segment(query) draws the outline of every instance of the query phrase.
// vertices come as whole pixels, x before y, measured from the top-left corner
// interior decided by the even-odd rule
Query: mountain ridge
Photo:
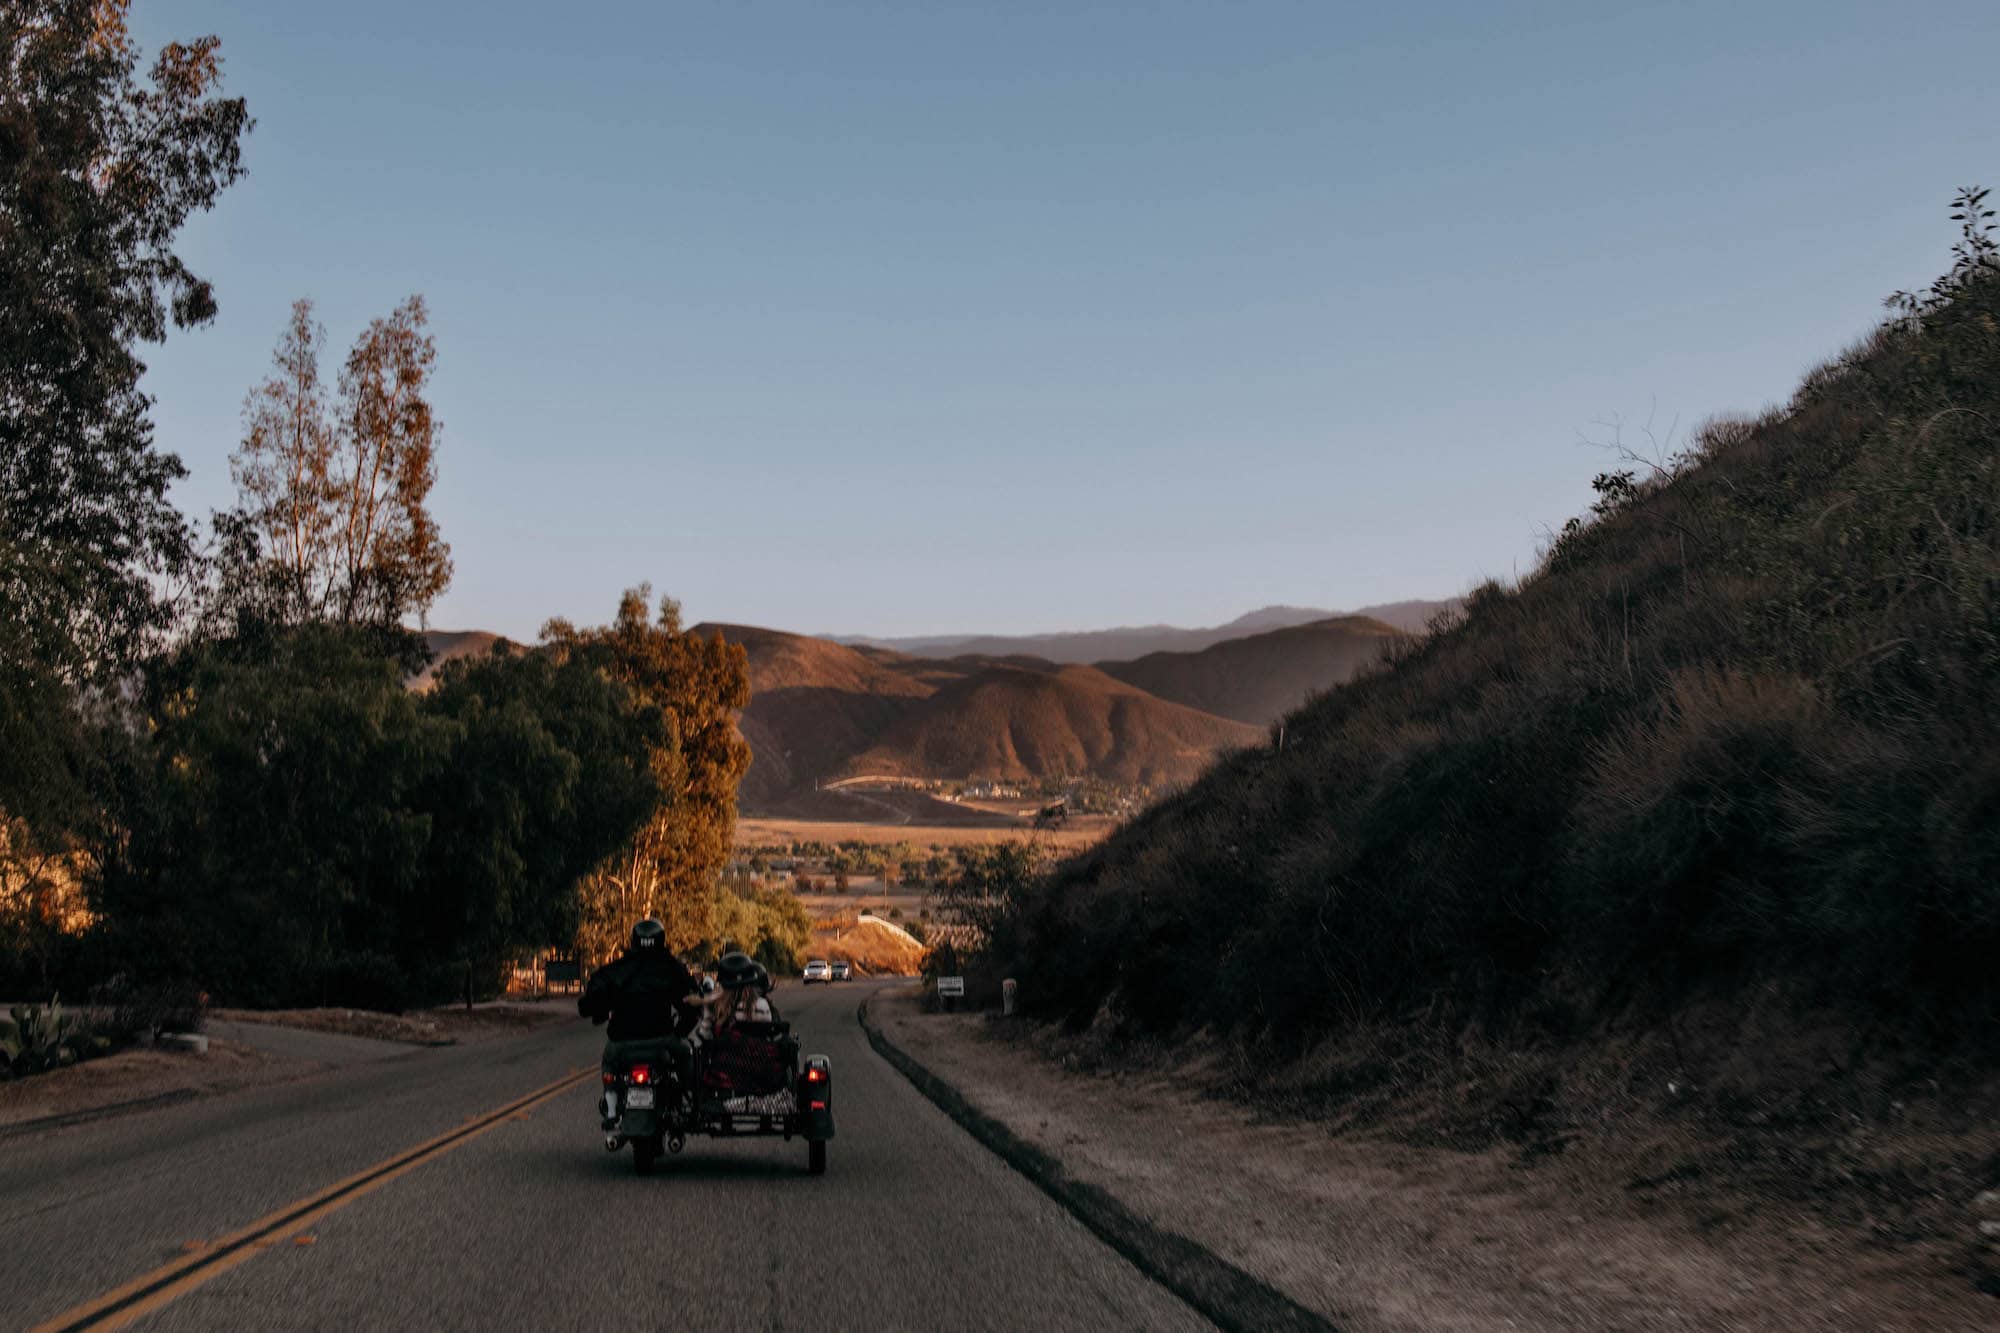
[[[1342,683],[1375,659],[1400,630],[1367,616],[1322,616],[1311,608],[1270,605],[1206,631],[1157,627],[1175,642],[1200,641],[1202,646],[1077,662],[1020,651],[1020,643],[1001,636],[952,643],[963,650],[944,657],[914,654],[872,641],[844,641],[725,621],[700,622],[689,631],[741,644],[748,655],[753,697],[737,722],[754,755],[739,796],[746,812],[791,806],[823,783],[864,775],[930,780],[1089,778],[1121,786],[1174,786],[1193,780],[1220,754],[1260,741],[1263,726],[1316,691]],[[481,631],[430,630],[424,635],[436,658],[412,684],[422,689],[447,660],[488,650],[498,637]],[[1151,643],[1159,634],[1141,629],[1083,632],[1080,644],[1118,643],[1129,632]]]
[[[1029,655],[1060,663],[1079,663],[1132,660],[1156,652],[1197,652],[1222,642],[1270,630],[1353,616],[1374,618],[1408,634],[1422,631],[1436,613],[1460,607],[1462,598],[1432,600],[1414,599],[1344,611],[1276,604],[1257,608],[1221,625],[1194,628],[1160,624],[1016,635],[978,634],[883,637],[843,635],[820,636],[850,646],[874,646],[921,657],[992,656]]]

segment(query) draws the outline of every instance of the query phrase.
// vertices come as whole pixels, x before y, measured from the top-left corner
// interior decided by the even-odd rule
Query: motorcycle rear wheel
[[[632,1145],[635,1173],[641,1176],[648,1176],[652,1174],[660,1152],[660,1142],[655,1139],[647,1138],[632,1141]]]
[[[816,1176],[825,1174],[827,1166],[827,1143],[823,1140],[813,1140],[808,1143],[808,1165],[809,1173]]]

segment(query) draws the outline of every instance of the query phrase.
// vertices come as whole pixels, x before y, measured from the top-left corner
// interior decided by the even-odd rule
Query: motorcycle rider
[[[696,1030],[699,1039],[707,1040],[737,1021],[771,1022],[776,1016],[767,996],[772,983],[767,970],[743,953],[732,952],[725,955],[717,965],[719,987],[681,1001],[700,1010],[700,1025]]]
[[[601,1068],[612,1073],[634,1059],[649,1055],[671,1059],[683,1090],[691,1086],[690,1048],[684,1038],[693,1020],[682,999],[701,992],[689,971],[667,948],[663,923],[649,917],[633,926],[629,946],[621,957],[594,972],[578,1002],[578,1012],[598,1024],[609,1024]]]

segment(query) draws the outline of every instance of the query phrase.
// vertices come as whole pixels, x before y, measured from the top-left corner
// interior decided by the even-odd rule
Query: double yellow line
[[[239,1230],[36,1326],[30,1333],[58,1333],[86,1329],[118,1329],[163,1306],[279,1242],[296,1235],[325,1216],[483,1134],[511,1116],[521,1115],[580,1082],[593,1071],[575,1068],[563,1078],[273,1212]]]

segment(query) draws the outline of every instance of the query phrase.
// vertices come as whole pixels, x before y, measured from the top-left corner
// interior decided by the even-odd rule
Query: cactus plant
[[[31,1073],[74,1062],[76,1055],[64,1042],[74,1025],[65,1015],[58,998],[45,1006],[19,1005],[11,1010],[12,1039],[0,1041],[0,1049],[7,1050],[9,1071],[16,1073]]]

